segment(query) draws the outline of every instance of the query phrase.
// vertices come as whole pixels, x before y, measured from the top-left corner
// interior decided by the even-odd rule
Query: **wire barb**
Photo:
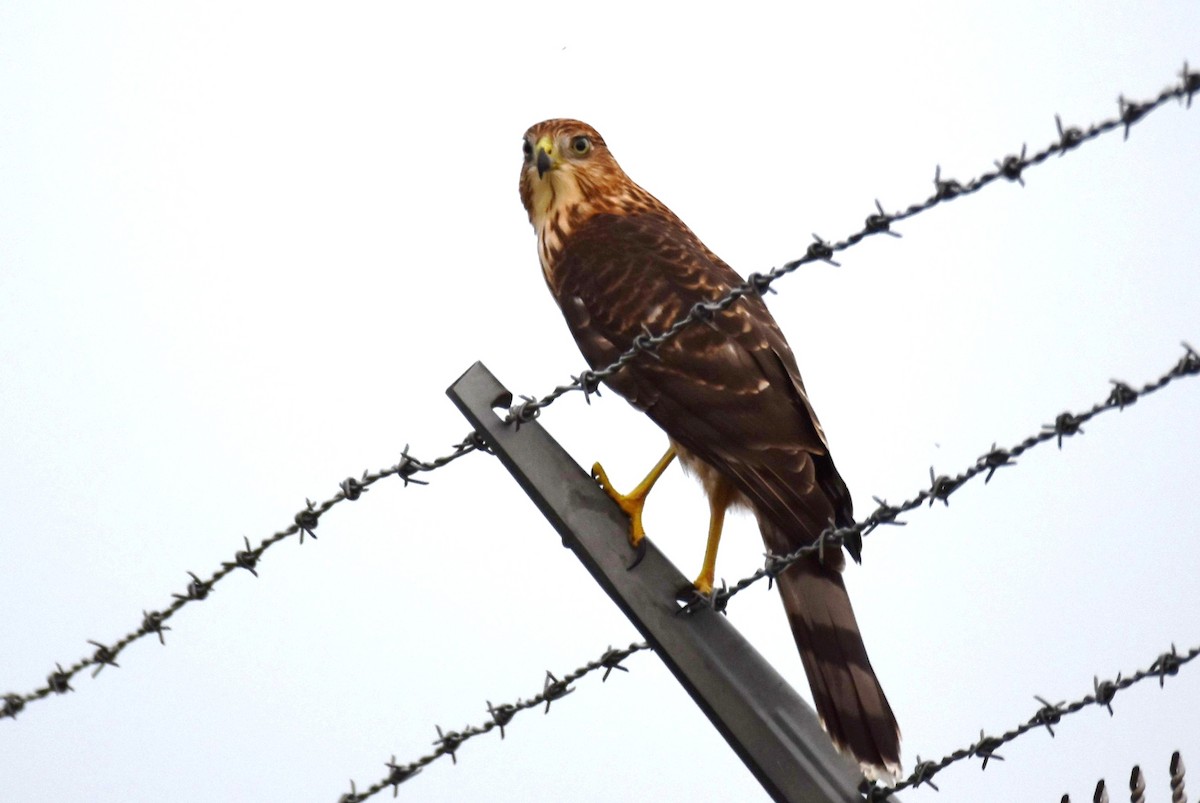
[[[977,466],[988,468],[984,481],[986,485],[989,482],[997,469],[1003,467],[1007,467],[1016,465],[1012,458],[1011,453],[1006,449],[999,449],[994,441],[991,449],[987,454],[981,456],[977,462]]]
[[[1119,96],[1118,101],[1121,120],[1124,125],[1124,141],[1128,140],[1129,132],[1130,128],[1139,120],[1141,120],[1151,104],[1145,103],[1138,103],[1127,101],[1123,96]]]
[[[361,494],[369,490],[360,481],[353,477],[349,477],[338,484],[342,491],[343,498],[350,501],[357,501],[361,496]],[[366,476],[366,472],[364,472],[364,477]]]
[[[986,736],[982,729],[980,732],[980,739],[970,749],[971,755],[982,759],[981,770],[986,770],[987,765],[990,760],[1005,761],[1004,757],[995,752],[1003,743],[1000,739]]]
[[[163,631],[172,629],[163,624],[165,618],[164,614],[157,612],[148,612],[143,609],[143,618],[141,629],[147,633],[155,633],[157,634],[161,644],[165,646],[165,640]]]
[[[1197,92],[1200,92],[1200,72],[1195,72],[1189,71],[1188,63],[1185,60],[1180,76],[1186,95],[1186,108],[1191,109],[1192,96]]]
[[[394,753],[390,761],[385,764],[391,771],[387,777],[385,784],[393,786],[393,797],[397,797],[399,785],[411,778],[420,772],[422,767],[411,765],[397,765]]]
[[[899,233],[891,231],[890,226],[892,217],[885,212],[879,200],[876,198],[875,205],[878,213],[867,216],[864,226],[864,232],[871,234],[884,233],[897,238],[902,237]]]
[[[339,798],[339,803],[357,803],[360,799],[357,793],[354,781],[351,778],[351,792],[343,795]]]
[[[52,692],[56,694],[64,694],[69,691],[75,691],[70,685],[71,675],[63,669],[60,663],[56,663],[56,671],[50,674],[47,679],[47,688]]]
[[[299,531],[300,536],[299,540],[302,545],[306,534],[315,540],[317,539],[314,531],[319,523],[319,513],[316,512],[314,503],[310,500],[306,499],[306,508],[295,514],[294,521]]]
[[[1057,416],[1053,425],[1044,425],[1043,429],[1047,431],[1052,432],[1057,436],[1057,445],[1061,451],[1063,438],[1084,433],[1080,425],[1087,419],[1083,416],[1076,416],[1067,411]]]
[[[936,501],[941,501],[948,508],[948,497],[964,482],[966,478],[953,478],[946,476],[936,476],[932,465],[929,471],[931,482],[931,486],[928,492],[930,507]]]
[[[435,726],[439,738],[432,743],[438,746],[439,753],[450,755],[453,764],[457,764],[456,753],[457,749],[466,738],[463,734],[453,731],[444,732],[440,726]]]
[[[615,649],[610,645],[607,651],[600,657],[599,662],[606,670],[602,676],[602,682],[606,682],[610,674],[614,669],[627,673],[631,670],[622,665],[622,661],[632,653],[628,650],[623,651]]]
[[[1055,735],[1052,725],[1058,724],[1061,720],[1060,708],[1065,703],[1052,704],[1039,696],[1034,696],[1038,702],[1042,703],[1042,707],[1035,713],[1029,722],[1045,727],[1052,738]]]
[[[916,785],[926,784],[931,787],[936,791],[940,791],[939,787],[931,780],[937,770],[936,765],[932,762],[920,760],[919,754],[913,775],[916,779]]]
[[[1135,390],[1125,383],[1114,380],[1112,380],[1113,388],[1108,400],[1108,404],[1116,404],[1119,410],[1124,410],[1125,406],[1135,404],[1139,395]]]
[[[188,586],[186,595],[173,594],[172,596],[181,604],[190,601],[197,601],[204,600],[208,595],[214,581],[203,581],[194,573],[189,571],[188,574],[192,577],[192,581]]]
[[[19,695],[10,693],[3,696],[4,704],[0,711],[0,719],[10,717],[15,719],[17,714],[25,707],[25,700]]]
[[[1059,141],[1056,147],[1060,157],[1070,150],[1079,145],[1084,139],[1083,133],[1080,129],[1073,127],[1064,128],[1060,117],[1057,113],[1055,116],[1056,124],[1059,136]]]
[[[545,702],[545,706],[544,713],[548,714],[552,701],[560,699],[574,691],[570,686],[567,680],[560,680],[551,672],[547,669],[542,695]]]
[[[505,739],[505,727],[511,720],[517,711],[516,707],[512,704],[505,703],[494,707],[490,701],[487,701],[487,709],[492,718],[492,722],[499,728],[501,735],[501,739]]]
[[[242,568],[248,571],[256,577],[258,576],[256,566],[262,551],[251,549],[248,537],[243,536],[244,541],[246,546],[246,550],[235,552],[234,562],[226,562],[221,565],[226,569]]]
[[[957,181],[952,179],[944,180],[941,177],[941,168],[939,164],[936,168],[934,182],[936,190],[935,197],[940,201],[951,200],[964,193],[964,186]]]
[[[994,163],[1000,173],[1006,180],[1018,182],[1023,188],[1025,184],[1022,173],[1027,163],[1026,158],[1027,145],[1023,143],[1021,150],[1019,155],[1010,155],[1005,157],[1003,161],[995,161]]]
[[[88,642],[97,648],[92,658],[92,662],[96,667],[93,673],[94,678],[107,664],[119,669],[119,665],[116,662],[116,652],[112,650],[107,646],[95,641],[89,640]]]
[[[1110,715],[1114,715],[1111,703],[1119,688],[1121,677],[1119,672],[1115,681],[1100,681],[1098,676],[1094,676],[1094,695],[1096,704],[1104,706]]]
[[[1172,643],[1170,651],[1160,655],[1151,668],[1154,673],[1158,675],[1160,688],[1164,685],[1166,676],[1175,676],[1184,662],[1177,653],[1175,645]]]
[[[1187,343],[1183,341],[1182,345],[1186,351],[1185,355],[1176,366],[1173,370],[1173,375],[1180,376],[1194,375],[1200,372],[1200,353],[1198,353]]]

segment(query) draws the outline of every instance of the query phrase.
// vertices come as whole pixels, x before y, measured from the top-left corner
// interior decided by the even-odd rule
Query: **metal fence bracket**
[[[682,613],[674,593],[689,582],[647,538],[646,555],[634,569],[628,569],[632,554],[627,538],[628,518],[601,488],[537,422],[509,424],[495,410],[508,408],[513,397],[482,363],[476,363],[447,390],[448,395],[608,595],[623,611],[774,800],[790,803],[859,803],[864,799],[858,788],[863,779],[854,762],[836,752],[811,708],[721,614],[707,606]]]

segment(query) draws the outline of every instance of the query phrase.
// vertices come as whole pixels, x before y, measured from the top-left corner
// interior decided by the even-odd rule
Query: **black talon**
[[[636,568],[645,557],[646,556],[647,548],[645,539],[643,538],[634,548],[634,557],[631,563],[626,567],[627,571],[631,571]]]
[[[692,613],[705,607],[711,607],[713,603],[713,597],[702,593],[691,582],[676,590],[674,598],[678,602],[682,604],[676,614]]]

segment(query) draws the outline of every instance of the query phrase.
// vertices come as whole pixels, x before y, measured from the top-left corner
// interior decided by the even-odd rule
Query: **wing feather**
[[[824,435],[809,403],[790,348],[760,297],[745,297],[709,321],[688,327],[653,354],[640,356],[608,382],[611,387],[649,415],[670,437],[732,479],[758,510],[789,532],[803,532],[813,539],[831,521],[852,521],[849,493],[828,456]],[[641,333],[661,331],[686,313],[694,303],[719,299],[742,280],[731,268],[710,252],[680,220],[663,213],[643,213],[631,215],[595,215],[572,232],[556,261],[554,285],[569,327],[586,359],[594,368],[612,363]]]

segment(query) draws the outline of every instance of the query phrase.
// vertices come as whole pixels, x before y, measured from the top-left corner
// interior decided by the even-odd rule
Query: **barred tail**
[[[785,610],[809,681],[817,711],[823,725],[837,748],[854,756],[869,779],[892,780],[900,774],[899,726],[869,660],[840,572],[813,559],[800,561],[787,569],[777,580]],[[774,526],[764,523],[764,538],[770,548],[780,534],[768,532]]]

